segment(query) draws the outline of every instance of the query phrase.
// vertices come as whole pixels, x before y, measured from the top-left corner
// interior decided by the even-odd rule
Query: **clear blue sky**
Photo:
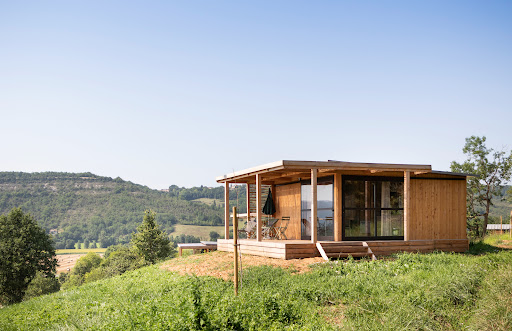
[[[432,164],[436,170],[448,170],[451,160],[463,161],[463,140],[470,135],[487,135],[489,147],[512,147],[512,1],[72,1],[0,1],[0,171],[90,171],[99,175],[121,178],[152,187],[215,185],[215,176],[281,159],[320,160]]]

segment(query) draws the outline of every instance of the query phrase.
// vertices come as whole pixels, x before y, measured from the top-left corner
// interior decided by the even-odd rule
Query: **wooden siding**
[[[249,239],[239,240],[241,254],[262,256],[283,259],[291,259],[317,257],[321,256],[315,244],[308,240],[264,240],[260,242]],[[427,253],[435,251],[460,252],[466,251],[469,247],[469,241],[466,239],[440,239],[436,240],[418,240],[402,241],[398,240],[388,241],[366,241],[367,245],[376,256],[384,256],[399,252],[416,252]],[[364,243],[361,241],[355,241],[335,242],[321,241],[321,245],[331,258],[353,256],[361,256],[369,254],[361,254],[360,248]],[[233,244],[232,240],[220,239],[217,242],[217,250],[222,251],[233,252]]]
[[[410,240],[467,239],[466,228],[466,180],[433,180],[417,179],[411,178],[410,225]]]
[[[290,220],[285,231],[286,238],[290,240],[299,239],[301,238],[301,183],[296,183],[294,184],[284,185],[275,187],[275,198],[274,196],[277,211],[275,215],[278,219],[285,217],[290,217]],[[282,226],[279,223],[278,226]]]

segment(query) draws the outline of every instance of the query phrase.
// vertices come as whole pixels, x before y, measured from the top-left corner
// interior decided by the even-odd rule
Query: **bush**
[[[89,272],[94,268],[99,266],[102,260],[102,259],[98,254],[91,252],[88,253],[88,254],[78,259],[77,263],[76,264],[73,268],[71,272],[72,275],[78,275],[83,276],[88,272]]]
[[[60,284],[58,279],[53,276],[54,275],[49,276],[41,272],[37,272],[37,273],[33,280],[29,284],[27,289],[23,300],[27,300],[35,297],[56,292],[60,290]]]
[[[102,262],[100,267],[106,277],[111,277],[117,275],[123,274],[127,271],[134,270],[144,266],[148,264],[142,257],[133,251],[126,247],[123,247],[113,252]]]

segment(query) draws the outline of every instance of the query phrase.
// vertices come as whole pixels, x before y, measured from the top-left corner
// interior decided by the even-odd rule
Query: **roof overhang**
[[[252,182],[256,174],[261,174],[268,180],[290,177],[299,177],[303,174],[307,175],[311,169],[318,169],[319,175],[326,174],[330,174],[343,171],[348,172],[358,173],[362,172],[374,175],[396,173],[409,171],[413,174],[418,175],[425,174],[433,172],[430,165],[408,164],[367,163],[348,162],[340,161],[304,161],[282,160],[223,175],[216,178],[216,181],[220,183],[243,183]]]

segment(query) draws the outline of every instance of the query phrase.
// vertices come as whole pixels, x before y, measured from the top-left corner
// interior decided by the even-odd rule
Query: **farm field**
[[[57,255],[70,254],[86,254],[90,252],[100,253],[104,253],[106,250],[106,248],[96,248],[94,249],[57,249],[56,252]]]
[[[183,234],[186,235],[191,235],[202,238],[200,240],[210,240],[210,231],[214,231],[218,232],[221,236],[224,234],[224,226],[204,226],[190,225],[174,224],[175,231],[169,234],[173,236],[178,236]]]
[[[197,199],[191,200],[189,201],[196,202],[200,202],[206,204],[210,206],[214,204],[214,201],[217,206],[222,206],[224,205],[223,201],[219,199],[205,198],[199,198]]]
[[[202,226],[192,225],[174,224],[175,231],[169,234],[173,236],[178,236],[183,234],[186,235],[191,235],[202,238],[200,240],[210,240],[210,235],[209,235],[211,231],[217,231],[221,236],[224,232],[224,226]]]
[[[0,309],[0,330],[70,329],[145,329],[198,330],[230,329],[243,330],[280,330],[286,328],[298,330],[418,330],[509,330],[512,325],[512,249],[499,237],[497,245],[482,242],[472,245],[469,254],[401,254],[393,258],[374,261],[310,261],[281,261],[271,265],[250,266],[248,257],[245,264],[239,296],[235,298],[229,272],[231,254],[223,252],[215,252],[169,260],[159,265],[143,268],[121,275]],[[213,267],[223,271],[227,277],[221,275],[205,276]],[[171,270],[180,270],[180,266],[189,271],[179,273]],[[288,265],[279,263],[297,263]]]

